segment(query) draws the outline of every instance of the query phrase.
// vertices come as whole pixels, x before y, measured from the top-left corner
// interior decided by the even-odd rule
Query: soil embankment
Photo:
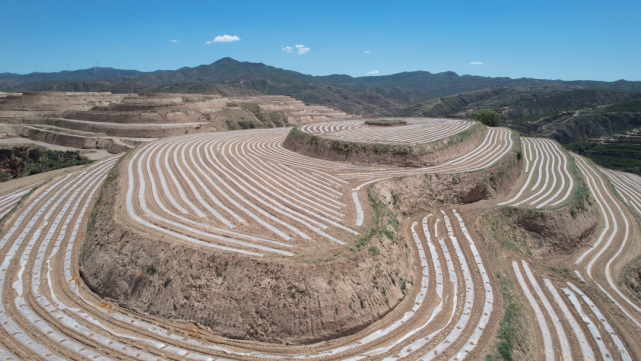
[[[34,140],[67,147],[71,147],[81,149],[106,149],[109,153],[116,154],[123,152],[134,147],[126,145],[118,139],[114,138],[86,135],[82,135],[62,133],[58,131],[54,131],[26,126],[22,128],[22,136]]]
[[[420,211],[426,211],[443,204],[465,204],[488,199],[494,199],[509,193],[519,178],[522,167],[522,159],[519,159],[520,144],[517,135],[513,133],[517,142],[513,150],[497,162],[494,166],[474,172],[441,174],[433,173],[392,178],[375,183],[373,187],[382,195],[385,202],[403,215],[410,215]]]
[[[315,158],[352,163],[377,164],[411,167],[423,167],[437,165],[468,153],[477,146],[484,138],[488,129],[480,123],[476,122],[468,129],[456,134],[429,143],[415,144],[397,144],[339,140],[307,133],[300,131],[297,126],[292,129],[283,143],[284,147],[301,154]]]
[[[573,162],[570,162],[571,167],[576,183],[571,198],[556,208],[548,209],[531,209],[507,206],[496,207],[488,210],[482,215],[482,222],[489,232],[501,234],[500,238],[518,245],[516,247],[524,248],[533,254],[541,256],[562,256],[570,254],[584,245],[597,228],[599,220],[599,213],[594,199]]]
[[[372,227],[362,238],[330,258],[308,262],[290,258],[259,258],[222,253],[185,246],[177,242],[132,229],[125,224],[120,206],[124,201],[122,189],[126,188],[126,174],[114,170],[107,179],[91,218],[87,235],[79,256],[81,274],[88,286],[100,296],[117,303],[121,307],[146,313],[166,319],[193,321],[225,337],[275,343],[304,344],[352,334],[380,319],[401,302],[416,280],[412,251],[405,238],[399,231],[399,221],[375,192],[370,192],[370,202],[374,207]]]

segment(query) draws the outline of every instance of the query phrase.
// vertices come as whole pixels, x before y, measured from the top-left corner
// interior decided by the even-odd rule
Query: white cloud
[[[211,41],[207,41],[206,44],[219,43],[223,43],[239,41],[241,40],[238,36],[234,36],[224,35],[222,36],[217,36]]]
[[[483,65],[483,63],[481,62],[471,62],[470,65]]]
[[[366,50],[363,52],[367,54],[370,53],[372,52],[369,50]]]
[[[295,46],[298,55],[302,55],[310,51],[310,48],[305,46],[301,44],[296,44]],[[289,46],[284,46],[283,45],[282,50],[288,53],[293,53],[294,48],[293,48]]]
[[[365,73],[368,75],[374,75],[379,74],[379,71],[377,70],[372,71]]]
[[[177,40],[169,40],[169,42],[173,43],[177,43],[179,41]]]

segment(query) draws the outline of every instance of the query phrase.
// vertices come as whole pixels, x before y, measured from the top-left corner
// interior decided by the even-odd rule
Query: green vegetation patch
[[[397,126],[408,125],[407,121],[399,119],[377,119],[375,120],[366,120],[365,123],[366,125],[379,126]]]
[[[496,345],[496,351],[486,356],[486,361],[496,361],[503,360],[508,361],[515,360],[514,352],[519,340],[518,340],[521,335],[520,330],[526,322],[521,305],[516,301],[514,292],[510,283],[505,279],[501,279],[500,284],[500,289],[505,311],[497,336],[498,341]]]
[[[636,112],[641,112],[641,99],[636,99],[638,100],[633,100],[625,102],[614,104],[612,105],[607,107],[608,110],[613,111]]]
[[[81,155],[79,151],[57,151],[26,147],[16,147],[11,149],[0,149],[0,182],[64,168],[87,164],[92,161]]]
[[[485,125],[493,127],[498,126],[500,119],[500,114],[492,110],[488,109],[482,109],[472,112],[470,115],[471,118],[480,122]]]
[[[384,201],[380,197],[373,186],[368,187],[368,197],[372,211],[372,226],[369,231],[359,241],[356,245],[356,249],[360,250],[362,248],[373,238],[376,236],[386,237],[393,242],[397,241],[399,226],[399,222],[395,214],[389,209]],[[373,255],[377,255],[379,250],[374,247],[370,247],[369,252]]]
[[[623,274],[624,283],[628,290],[637,300],[637,301],[641,301],[641,258],[638,258],[624,267]]]
[[[566,144],[565,148],[587,157],[600,166],[611,169],[629,172],[637,174],[641,174],[641,140],[635,139],[629,139],[625,137],[615,137],[607,144],[603,144],[597,141],[585,140],[579,140]]]

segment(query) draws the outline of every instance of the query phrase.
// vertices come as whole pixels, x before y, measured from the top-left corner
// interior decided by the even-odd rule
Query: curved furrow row
[[[638,228],[633,228],[636,224],[635,219],[629,219],[630,215],[621,206],[613,193],[613,189],[605,184],[602,174],[591,166],[581,157],[575,156],[579,168],[587,182],[591,193],[594,197],[604,221],[604,226],[595,243],[578,257],[575,264],[583,268],[589,280],[593,281],[606,296],[634,323],[641,329],[641,308],[626,295],[615,281],[612,274],[612,264],[622,256],[625,249],[634,245],[630,242],[632,233],[638,234]],[[607,290],[605,284],[611,291]]]
[[[224,243],[278,254],[293,255],[289,252],[254,244],[260,242],[280,247],[293,247],[277,241],[270,237],[263,239],[247,236],[255,232],[257,226],[266,229],[274,236],[286,241],[311,239],[317,237],[339,244],[345,244],[338,238],[350,234],[357,237],[358,232],[342,224],[345,205],[339,182],[329,185],[310,176],[306,170],[275,163],[273,159],[266,159],[263,154],[257,154],[257,148],[261,145],[262,133],[254,132],[251,136],[237,133],[218,136],[204,135],[174,138],[149,144],[135,155],[139,162],[138,169],[129,175],[134,190],[131,194],[138,194],[138,200],[132,199],[132,219],[166,229],[162,233],[182,234],[188,242],[216,243],[228,248]]]
[[[389,168],[379,170],[369,169],[365,172],[361,171],[354,173],[339,173],[338,175],[344,179],[371,179],[364,184],[368,184],[383,179],[398,176],[427,173],[458,173],[474,171],[488,167],[495,163],[504,156],[512,149],[513,145],[512,135],[510,130],[503,128],[490,128],[483,142],[473,150],[465,155],[437,166],[418,168],[395,169]]]
[[[38,295],[26,296],[30,289],[28,279],[23,279],[24,274],[29,275],[29,265],[33,250],[39,242],[48,243],[57,231],[62,218],[82,190],[81,199],[91,188],[95,192],[108,171],[117,159],[112,159],[76,173],[72,179],[64,178],[51,185],[32,202],[25,209],[2,239],[1,246],[6,251],[0,277],[2,322],[4,328],[23,348],[22,352],[39,356],[47,360],[66,359],[63,355],[67,352],[76,353],[92,359],[108,359],[92,348],[88,348],[81,337],[70,338],[58,330],[58,325],[51,326],[52,319],[65,319],[59,316],[54,318],[41,315],[31,302],[34,296],[41,305],[48,303]],[[13,296],[4,285],[13,280],[12,288],[18,296],[11,300]],[[66,230],[61,230],[58,237],[66,237]],[[67,217],[75,217],[75,206]],[[33,278],[34,285],[38,285],[38,278]],[[12,261],[20,255],[19,262]],[[94,192],[86,200],[87,205]],[[42,260],[42,252],[36,260]],[[8,251],[3,247],[10,245]],[[49,223],[55,213],[55,219]],[[40,342],[33,341],[37,338]]]
[[[591,299],[577,287],[568,281],[567,283],[572,290],[581,296],[587,307],[602,326],[606,332],[611,338],[616,347],[621,358],[625,361],[632,360],[628,352],[618,336],[601,312]],[[568,296],[572,298],[572,303],[580,313],[580,304],[570,289],[562,289]],[[603,344],[598,344],[602,354],[607,355],[607,350]]]
[[[38,354],[46,359],[69,358],[79,354],[91,359],[123,358],[150,360],[174,357],[197,360],[222,359],[208,354],[226,354],[233,357],[279,359],[324,358],[332,359],[350,357],[357,359],[388,355],[398,349],[396,356],[386,356],[390,359],[399,359],[421,353],[427,360],[439,355],[451,347],[456,354],[452,359],[461,359],[474,349],[490,316],[492,301],[491,288],[480,257],[460,215],[452,211],[458,222],[458,228],[451,224],[445,211],[434,225],[434,237],[439,239],[442,257],[433,244],[428,223],[429,215],[423,219],[424,242],[416,231],[417,222],[413,223],[411,229],[420,262],[422,281],[411,307],[401,318],[350,343],[328,350],[302,354],[273,354],[233,348],[176,334],[161,325],[153,324],[117,310],[103,308],[80,292],[72,263],[72,255],[81,226],[86,222],[86,212],[100,183],[115,161],[109,161],[94,169],[89,169],[74,182],[60,182],[53,185],[27,207],[24,221],[29,221],[30,227],[16,226],[11,239],[29,239],[27,247],[23,247],[20,265],[12,273],[19,284],[15,306],[21,318],[18,324],[23,325],[29,324],[28,336],[31,341],[24,344],[22,352]],[[482,275],[483,289],[475,285],[466,253],[471,253]],[[444,287],[441,257],[446,260],[451,286]],[[475,292],[485,290],[485,305],[474,303]],[[442,219],[447,229],[447,239],[438,237],[438,226]],[[435,345],[439,332],[434,333],[434,326],[449,333],[443,341]],[[458,241],[455,233],[463,233],[470,245],[467,249]],[[129,162],[130,170],[142,163],[143,155]],[[435,291],[437,304],[424,302]],[[50,343],[45,345],[32,342],[43,338],[51,339]],[[449,306],[444,306],[448,298],[452,299],[451,312]],[[383,339],[389,344],[384,347],[377,346]],[[31,237],[16,236],[19,230]],[[51,224],[41,221],[53,217]],[[14,339],[20,336],[12,332],[10,338]],[[64,260],[58,260],[56,255],[64,255]],[[453,250],[454,258],[450,257],[449,248]],[[474,327],[471,321],[478,318]],[[1,350],[9,355],[10,350]],[[64,270],[56,271],[62,265]]]
[[[530,288],[527,284],[521,272],[518,262],[514,261],[512,263],[514,272],[521,289],[534,313],[539,328],[540,334],[543,340],[544,348],[543,353],[547,361],[551,361],[555,360],[552,338],[546,319],[542,312],[538,302],[530,290]]]
[[[569,343],[567,339],[561,323],[547,297],[539,285],[534,275],[531,271],[528,264],[522,259],[522,266],[525,271],[528,280],[542,304],[546,312],[554,327],[558,342],[560,344],[562,360],[571,360],[572,356]]]
[[[5,196],[0,197],[0,220],[6,215],[13,210],[15,206],[19,203],[23,196],[27,194],[35,187],[43,182],[39,182],[26,187],[19,189],[4,195]]]
[[[204,226],[202,223],[192,222],[186,222],[187,218],[177,218],[184,221],[184,223],[180,223],[164,217],[153,212],[147,205],[145,194],[146,187],[145,173],[143,171],[143,159],[152,148],[146,146],[143,151],[136,154],[129,163],[129,170],[128,175],[129,181],[127,193],[127,211],[130,218],[142,225],[170,236],[172,236],[192,244],[220,250],[240,253],[258,256],[262,256],[262,254],[226,246],[211,243],[209,240],[222,242],[275,253],[280,253],[284,252],[274,248],[262,246],[251,242],[262,241],[265,243],[285,246],[285,244],[270,241],[251,236],[246,236],[250,242],[245,241],[218,235],[195,228],[193,225]],[[134,207],[134,180],[138,180],[138,201],[137,205],[141,210],[141,214],[162,225],[166,224],[174,227],[184,232],[189,232],[203,238],[200,239],[167,229],[149,221],[139,216]],[[153,172],[151,171],[146,173],[149,177],[153,189],[155,186]],[[235,232],[227,231],[231,235],[241,238],[241,234]],[[161,200],[155,199],[161,209],[164,207]],[[211,227],[211,230],[217,231],[222,233],[220,229]],[[133,164],[136,163],[137,171],[135,174]],[[152,192],[155,197],[157,192]]]
[[[343,121],[339,123],[335,122],[319,123],[315,123],[301,126],[299,129],[302,132],[310,134],[321,134],[362,127],[364,127],[363,121],[357,120],[353,120],[351,121]]]
[[[334,139],[352,141],[405,144],[430,143],[459,133],[469,128],[474,123],[467,121],[461,121],[447,120],[443,121],[423,122],[400,127],[364,127],[348,129],[333,133],[326,134],[327,138]]]
[[[594,354],[584,333],[578,322],[577,322],[572,313],[554,286],[549,279],[544,279],[545,286],[552,295],[557,307],[561,309],[565,322],[570,325],[574,336],[577,340],[584,360],[595,360]]]
[[[557,143],[551,140],[545,139],[522,138],[525,163],[525,171],[523,175],[525,182],[522,187],[518,189],[518,193],[508,200],[498,204],[503,205],[542,208],[546,206],[556,206],[568,200],[574,187],[574,180],[569,170],[569,157]]]
[[[624,201],[640,215],[641,215],[641,177],[628,173],[609,170],[602,168],[598,168],[602,173],[606,174],[616,189],[622,196]]]
[[[435,292],[439,302],[433,310],[424,316],[429,316],[417,327],[401,339],[411,341],[383,360],[390,361],[419,356],[421,360],[427,360],[449,354],[452,360],[462,360],[475,349],[490,318],[493,306],[493,297],[491,285],[480,257],[460,215],[454,209],[452,212],[458,221],[459,227],[455,230],[446,213],[442,211],[442,218],[437,218],[434,223],[434,236],[438,241],[441,253],[445,261],[446,269],[442,269],[437,249],[432,243],[428,223],[429,215],[423,219],[423,229],[431,255],[436,283]],[[475,283],[465,253],[471,253],[475,259],[483,284],[483,292],[485,296],[483,302],[475,301],[475,293],[479,291],[479,284]],[[454,234],[462,232],[469,243],[469,249],[464,249]],[[439,223],[443,220],[447,231],[447,238],[438,237]],[[444,283],[444,272],[448,275],[449,283]],[[398,345],[398,342],[384,349],[388,350]],[[454,250],[455,259],[451,256],[450,246]],[[471,321],[478,318],[476,325],[472,325]]]
[[[575,359],[596,360],[596,354],[600,355],[602,359],[607,360],[617,359],[630,360],[630,355],[616,333],[607,320],[588,296],[571,283],[555,286],[551,279],[542,278],[545,288],[541,288],[536,276],[525,261],[521,260],[520,268],[518,262],[513,261],[513,268],[518,281],[539,323],[539,328],[544,340],[546,358],[553,360],[556,354],[567,360]],[[615,345],[617,356],[612,355],[608,345]],[[525,272],[528,283],[521,273],[521,266]],[[557,318],[557,310],[562,314],[563,318]],[[548,302],[548,297],[552,297],[554,303]],[[548,328],[550,323],[553,325],[553,332]],[[530,291],[530,287],[535,290],[534,295]],[[582,302],[576,295],[577,293],[581,296]],[[572,290],[565,288],[568,284]],[[546,316],[541,310],[545,309]],[[566,337],[567,330],[570,337]],[[606,339],[602,335],[607,335]],[[557,289],[561,290],[562,294]]]
[[[354,141],[392,143],[405,144],[428,143],[451,136],[470,128],[474,123],[469,121],[446,119],[406,119],[408,125],[400,127],[391,127],[369,126],[364,124],[363,121],[346,121],[338,123],[321,123],[305,125],[299,128],[300,131],[308,134],[323,135],[332,139]]]

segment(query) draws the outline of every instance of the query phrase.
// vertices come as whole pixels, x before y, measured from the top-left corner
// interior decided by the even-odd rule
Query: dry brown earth
[[[641,311],[633,289],[626,289],[620,274],[640,253],[637,202],[641,202],[641,181],[601,170],[578,155],[564,153],[552,142],[524,139],[504,128],[490,128],[470,152],[433,166],[413,168],[330,161],[306,156],[283,148],[288,129],[262,129],[177,136],[140,145],[116,163],[111,159],[42,186],[22,200],[5,222],[0,249],[0,308],[0,357],[7,359],[98,359],[289,359],[316,358],[326,360],[564,359],[633,360],[641,354],[637,333],[641,325]],[[342,140],[378,139],[378,135],[351,121],[301,126],[308,134],[333,133]],[[424,135],[445,133],[436,122]],[[389,135],[394,138],[416,139],[417,134]],[[0,205],[16,201],[9,192]]]

